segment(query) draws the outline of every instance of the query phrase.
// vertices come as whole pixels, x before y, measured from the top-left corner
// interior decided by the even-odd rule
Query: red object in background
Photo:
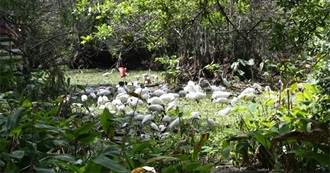
[[[145,83],[148,84],[152,83],[151,82],[151,80],[149,76],[148,75],[145,79]]]
[[[121,78],[122,77],[125,77],[126,75],[126,68],[122,67],[119,67],[118,69],[120,73]]]

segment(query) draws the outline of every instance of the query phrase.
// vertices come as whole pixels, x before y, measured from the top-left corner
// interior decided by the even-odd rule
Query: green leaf
[[[77,139],[79,142],[85,143],[89,143],[95,140],[95,138],[101,135],[103,133],[99,132],[93,132],[89,133],[85,133],[78,136]]]
[[[5,123],[6,123],[7,120],[8,119],[1,114],[0,115],[0,126]]]
[[[201,137],[200,141],[194,146],[193,158],[196,159],[198,158],[198,154],[200,151],[203,144],[207,141],[209,137],[209,133],[205,133],[207,134],[202,134]]]
[[[101,173],[102,171],[102,165],[95,163],[92,161],[90,161],[85,168],[84,173]]]
[[[132,149],[132,150],[134,153],[139,152],[145,149],[150,148],[151,145],[149,141],[145,141],[147,142],[143,142],[134,146]]]
[[[18,122],[20,117],[21,116],[23,111],[26,110],[22,107],[18,107],[20,108],[15,108],[11,113],[8,118],[6,126],[8,131],[9,131],[17,127],[18,126]]]
[[[13,158],[19,159],[23,158],[25,151],[21,150],[16,150],[12,152],[11,151],[10,156]]]
[[[32,103],[27,99],[23,101],[22,106],[23,107],[27,108],[31,108],[32,107]]]
[[[103,113],[102,114],[100,122],[104,131],[109,138],[112,139],[114,136],[115,131],[114,128],[114,117],[110,112],[108,109],[104,109]]]
[[[266,108],[267,107],[271,105],[275,102],[275,99],[273,98],[268,99],[265,103]]]
[[[183,165],[183,170],[194,171],[194,170],[198,170],[198,167],[203,163],[200,161],[195,161],[191,162],[188,162]]]
[[[14,164],[12,160],[9,160],[6,165],[4,172],[7,173],[15,173],[19,172],[19,167],[18,167]]]
[[[73,172],[78,173],[82,173],[83,171],[77,166],[70,164],[66,163],[68,162],[61,161],[57,164],[61,165],[69,170],[71,170]]]
[[[211,171],[214,166],[213,164],[207,164],[205,165],[200,168],[200,172],[202,173],[206,173],[213,172]]]
[[[48,168],[36,167],[35,169],[37,173],[56,173],[54,169],[50,168]]]
[[[315,160],[319,162],[322,166],[327,167],[329,167],[330,165],[329,166],[330,162],[330,158],[328,154],[317,153],[313,152],[310,152],[304,156],[307,158],[310,158]]]
[[[144,164],[146,165],[153,162],[159,162],[157,161],[168,162],[178,160],[179,160],[179,158],[170,156],[159,156],[157,157],[151,158],[147,160]]]
[[[78,135],[83,134],[88,132],[93,128],[96,123],[97,122],[91,122],[89,123],[84,125],[74,130],[74,134]]]
[[[130,173],[130,171],[126,169],[126,168],[115,162],[107,157],[103,155],[101,155],[97,156],[94,160],[93,158],[93,162],[103,166],[104,167],[109,168],[111,170],[123,173]]]
[[[53,156],[53,158],[64,161],[71,162],[75,162],[76,160],[74,156],[67,154],[61,154]]]
[[[269,139],[267,139],[264,135],[263,136],[260,132],[256,131],[253,133],[255,138],[256,138],[258,142],[262,144],[265,148],[269,149],[271,145],[271,143]]]

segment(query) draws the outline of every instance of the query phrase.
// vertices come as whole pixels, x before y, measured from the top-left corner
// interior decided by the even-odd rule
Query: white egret
[[[181,119],[183,118],[179,117],[177,118],[171,122],[168,126],[169,128],[173,128],[179,125],[179,123],[183,120]]]
[[[153,114],[155,113],[153,113],[145,115],[141,123],[141,124],[145,124],[144,123],[149,121],[153,119],[155,115]]]
[[[159,127],[153,122],[150,124],[151,129],[155,130],[156,131],[160,131]]]
[[[82,94],[84,95],[81,95],[81,101],[85,102],[86,101],[88,100],[88,96],[86,94]]]
[[[154,104],[163,104],[163,101],[157,96],[151,97],[149,96],[148,100],[147,98],[147,103]]]
[[[214,91],[212,94],[211,98],[213,99],[220,98],[227,98],[231,96],[233,96],[235,95],[230,92],[224,91]]]
[[[157,104],[152,104],[148,103],[147,108],[150,112],[160,112],[164,111],[164,109],[163,105]]]
[[[225,108],[219,111],[218,114],[219,116],[223,116],[227,115],[233,111],[233,108],[229,107]]]
[[[218,97],[218,98],[213,99],[213,102],[224,104],[230,104],[230,100],[227,98]]]
[[[191,112],[191,116],[190,117],[192,120],[197,119],[201,118],[200,117],[200,116],[199,112]]]
[[[170,116],[166,115],[162,115],[161,121],[167,123],[171,122],[172,118]]]

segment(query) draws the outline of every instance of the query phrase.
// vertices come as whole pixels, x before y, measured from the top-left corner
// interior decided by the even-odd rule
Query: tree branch
[[[232,22],[227,15],[225,11],[223,6],[220,4],[219,0],[217,0],[217,4],[220,9],[220,13],[224,16],[227,22],[232,26],[236,33],[238,33],[244,40],[249,41],[249,40],[246,36],[242,34]]]

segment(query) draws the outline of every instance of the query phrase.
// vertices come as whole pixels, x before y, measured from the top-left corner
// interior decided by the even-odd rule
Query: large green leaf
[[[16,150],[12,152],[11,151],[10,156],[13,158],[19,159],[23,158],[25,151],[21,150]]]
[[[104,109],[103,113],[102,114],[100,122],[104,131],[106,134],[110,139],[114,137],[115,132],[114,125],[114,117],[110,112],[108,109]]]
[[[80,135],[76,138],[79,142],[85,143],[89,143],[95,140],[95,138],[101,135],[103,133],[99,132],[93,132],[89,133],[85,133]]]
[[[330,165],[330,159],[329,154],[318,153],[312,152],[310,152],[304,156],[307,158],[315,159],[317,161],[323,166],[328,168]]]
[[[112,170],[115,171],[123,173],[130,173],[130,171],[126,169],[126,168],[115,162],[107,157],[103,155],[101,155],[97,156],[94,160],[93,158],[93,162],[103,166]]]
[[[255,138],[256,138],[258,142],[262,144],[265,148],[269,149],[271,145],[271,143],[269,139],[264,136],[264,135],[257,131],[256,131],[253,133]]]
[[[75,162],[76,160],[74,156],[67,154],[61,154],[53,156],[53,158],[64,161],[71,162]]]
[[[19,167],[18,167],[14,164],[12,160],[9,160],[6,165],[4,173],[15,173],[19,172]]]
[[[85,168],[86,169],[82,172],[87,173],[93,173],[91,172],[96,173],[101,173],[102,171],[102,165],[95,163],[92,161],[90,161]]]
[[[17,127],[18,125],[19,119],[22,114],[22,112],[26,109],[22,107],[17,107],[19,108],[15,108],[11,113],[8,118],[6,126],[7,130],[9,131]]]
[[[56,173],[54,169],[50,168],[48,168],[36,167],[35,169],[36,173]]]
[[[191,171],[198,170],[198,168],[202,165],[202,161],[195,161],[191,162],[188,162],[184,163],[183,168],[183,170]]]
[[[86,133],[87,133],[93,128],[96,123],[97,122],[91,122],[89,123],[84,125],[74,130],[75,135],[80,135]]]
[[[193,158],[196,159],[198,158],[198,154],[200,151],[203,144],[207,141],[209,137],[209,133],[205,133],[207,134],[202,134],[201,137],[200,141],[194,146]]]

